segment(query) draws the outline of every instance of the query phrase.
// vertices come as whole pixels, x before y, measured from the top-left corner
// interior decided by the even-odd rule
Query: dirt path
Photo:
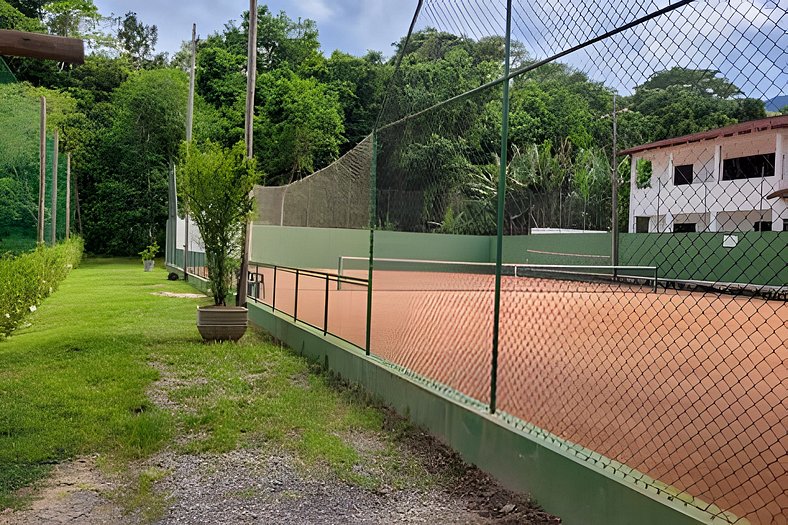
[[[15,512],[7,511],[0,513],[0,525],[47,524],[63,525],[67,524],[92,525],[118,523],[123,520],[122,510],[119,506],[109,500],[107,496],[116,488],[117,484],[101,473],[97,467],[95,457],[90,457],[60,464],[55,467],[51,476],[36,488],[25,489],[33,499],[30,508]]]
[[[264,443],[223,453],[189,454],[183,448],[194,436],[178,435],[167,450],[112,475],[105,472],[98,457],[83,458],[58,465],[49,479],[29,490],[32,503],[27,510],[0,513],[0,525],[22,525],[48,523],[59,525],[137,524],[146,523],[174,524],[247,523],[286,524],[411,524],[430,523],[488,525],[511,524],[558,524],[560,520],[539,510],[526,496],[506,491],[481,472],[464,464],[455,454],[429,436],[408,426],[396,415],[384,410],[384,428],[379,432],[354,432],[340,437],[357,450],[361,459],[353,467],[359,478],[380,480],[374,487],[340,480],[330,468],[302,462],[295,453]],[[175,413],[189,410],[167,394],[183,384],[166,365],[150,362],[160,373],[160,379],[149,387],[148,398],[160,408]],[[395,440],[397,463],[386,462],[384,452],[392,443],[392,435],[398,436]]]

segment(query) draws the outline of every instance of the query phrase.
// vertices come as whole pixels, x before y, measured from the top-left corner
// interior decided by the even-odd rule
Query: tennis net
[[[657,291],[658,269],[653,266],[571,265],[515,263],[501,264],[502,288],[507,291],[538,292],[584,292]],[[373,263],[373,290],[426,291],[474,291],[493,290],[496,267],[495,263],[481,262],[386,258],[374,258]],[[369,258],[354,256],[340,256],[338,263],[338,276],[366,277],[369,266]]]

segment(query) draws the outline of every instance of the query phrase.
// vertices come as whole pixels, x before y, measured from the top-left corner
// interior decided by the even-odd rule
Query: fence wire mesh
[[[351,228],[367,228],[369,224],[369,202],[371,158],[371,141],[369,136],[338,160],[320,171],[287,185],[275,187],[255,186],[255,196],[259,215],[255,219],[255,224],[285,226]]]
[[[3,78],[3,64],[0,60],[0,90],[2,94],[0,106],[0,253],[18,253],[35,248],[38,240],[38,224],[40,185],[40,101],[33,88],[16,82],[10,74]],[[70,225],[73,232],[77,227],[76,193],[72,183],[71,194],[67,194],[67,155],[61,142],[59,146],[59,155],[57,161],[56,178],[54,165],[55,141],[52,131],[47,131],[45,156],[43,241],[49,245],[64,239],[66,235],[67,196],[71,198]],[[56,181],[57,188],[53,193],[53,181]],[[50,101],[49,110],[53,109]]]
[[[788,3],[761,0],[634,2],[610,0],[513,1],[426,0],[420,1],[409,36],[398,44],[397,65],[373,136],[334,165],[286,188],[260,188],[261,224],[361,228],[370,222],[374,233],[370,256],[350,244],[328,249],[319,266],[330,269],[338,258],[337,274],[370,279],[371,312],[361,300],[335,307],[343,292],[339,285],[319,301],[319,278],[314,278],[315,305],[328,309],[329,319],[357,323],[351,342],[435,385],[452,389],[476,407],[485,406],[507,420],[566,444],[583,460],[614,468],[629,480],[683,502],[725,523],[788,523],[788,391],[788,302],[788,171],[785,160],[788,110],[778,106],[788,82]],[[368,339],[361,345],[360,322],[370,315]],[[314,310],[308,324],[331,329]],[[295,283],[287,279],[285,296],[298,298]],[[507,14],[511,22],[511,53],[506,54]],[[500,265],[500,300],[496,301],[496,269]],[[500,178],[507,189],[499,201]]]

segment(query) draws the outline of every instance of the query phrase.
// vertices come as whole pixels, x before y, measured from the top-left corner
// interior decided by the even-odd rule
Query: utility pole
[[[67,241],[70,237],[71,200],[71,152],[67,153],[66,178],[66,188],[65,211],[65,238]]]
[[[245,137],[247,158],[252,159],[254,155],[253,148],[253,134],[254,100],[256,81],[257,49],[257,0],[250,0],[247,76],[247,89],[245,123]],[[250,228],[248,221],[244,224],[243,233],[243,242],[241,268],[236,304],[240,306],[246,306],[247,302],[248,265],[250,237]]]
[[[193,25],[191,47],[190,74],[189,91],[187,108],[186,135],[186,140],[189,144],[192,140],[193,126],[194,93],[195,87],[196,51],[196,23]],[[190,220],[188,211],[185,216],[185,233],[184,256],[183,271],[184,269],[184,280],[188,281],[188,260],[190,249]]]
[[[59,145],[59,131],[55,128],[54,135],[53,162],[52,169],[51,208],[51,244],[54,246],[57,242],[57,218],[58,180]]]
[[[37,239],[37,244],[43,244],[44,240],[45,197],[46,187],[46,98],[41,95],[40,102],[40,169],[39,192],[38,212]]]

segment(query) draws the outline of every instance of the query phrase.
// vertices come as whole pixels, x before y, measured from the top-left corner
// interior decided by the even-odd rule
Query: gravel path
[[[500,523],[530,523],[529,516],[518,508],[488,509],[489,518],[482,517],[473,507],[474,500],[442,489],[430,490],[406,490],[376,492],[306,474],[293,457],[282,453],[271,454],[260,450],[239,450],[219,455],[187,456],[164,455],[157,466],[172,472],[157,488],[165,498],[174,500],[160,524],[254,523],[349,524],[410,523],[477,524]]]
[[[244,524],[249,523],[323,525],[336,524],[504,524],[555,525],[561,520],[539,510],[525,495],[508,492],[477,469],[464,464],[456,454],[430,436],[411,427],[392,411],[382,408],[384,424],[380,431],[353,431],[338,437],[355,449],[360,459],[351,468],[361,481],[357,485],[338,478],[335,470],[314,462],[306,464],[293,452],[265,442],[223,453],[189,454],[184,447],[195,435],[177,435],[168,449],[146,460],[128,466],[124,472],[109,474],[97,467],[97,457],[83,458],[57,465],[49,479],[28,491],[33,500],[30,509],[0,512],[0,525],[21,525],[45,523],[60,525],[141,524]],[[162,375],[148,390],[148,398],[162,410],[189,413],[188,408],[172,400],[168,393],[184,384],[167,366],[150,362]],[[190,378],[189,384],[201,384],[202,378]]]

